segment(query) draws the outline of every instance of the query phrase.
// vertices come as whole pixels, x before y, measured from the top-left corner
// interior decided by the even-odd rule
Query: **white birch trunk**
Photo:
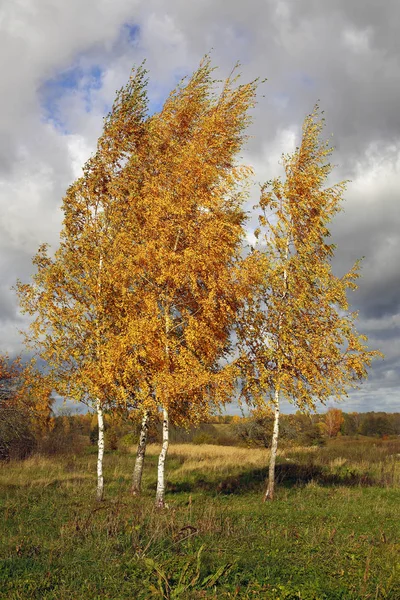
[[[143,470],[144,461],[146,450],[148,430],[149,416],[149,412],[146,410],[143,415],[141,426],[140,435],[138,444],[137,453],[133,475],[131,491],[133,495],[138,495],[141,491],[141,485]]]
[[[275,405],[274,420],[273,434],[271,446],[271,450],[269,468],[269,473],[267,489],[264,497],[264,501],[269,500],[273,500],[274,496],[275,486],[275,468],[277,452],[279,431],[279,419],[280,415],[279,398],[279,390],[276,388],[274,401]]]
[[[165,508],[165,462],[168,450],[169,440],[169,429],[168,412],[164,407],[163,412],[163,421],[162,430],[163,434],[162,441],[162,448],[159,456],[158,467],[158,474],[156,495],[156,499],[155,503],[157,508]]]
[[[267,500],[273,500],[275,489],[275,469],[278,444],[280,408],[279,401],[279,395],[280,387],[279,380],[281,368],[281,361],[278,359],[277,372],[277,376],[278,380],[275,384],[274,405],[274,423],[270,457],[268,481],[267,488],[264,497],[264,502]],[[288,275],[286,265],[283,272],[284,286],[284,297],[287,297],[288,287]],[[289,255],[289,238],[287,238],[285,252],[285,263],[287,262]],[[278,351],[279,349],[279,335],[281,330],[282,318],[282,314],[280,314],[278,324]]]
[[[103,466],[104,448],[104,419],[103,410],[99,399],[97,399],[96,404],[97,413],[98,419],[98,448],[97,471],[97,500],[100,501],[103,499],[104,487]]]
[[[104,440],[104,415],[100,399],[96,398],[96,407],[98,419],[98,447],[97,470],[97,490],[96,497],[98,501],[102,501],[104,492],[103,462],[105,441]],[[97,285],[97,301],[99,302],[101,295],[101,276],[103,260],[101,255],[99,261],[99,265]],[[100,354],[101,344],[99,328],[99,316],[97,313],[97,329],[96,333],[97,341],[96,340],[97,358],[98,362],[100,362]]]

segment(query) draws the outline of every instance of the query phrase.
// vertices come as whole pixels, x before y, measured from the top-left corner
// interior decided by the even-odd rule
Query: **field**
[[[143,497],[134,498],[128,493],[135,452],[110,452],[105,456],[106,500],[100,504],[95,502],[95,454],[89,446],[83,455],[48,458],[36,456],[20,462],[10,462],[0,466],[1,520],[0,561],[0,598],[11,599],[85,600],[94,599],[201,599],[205,598],[333,600],[400,598],[400,518],[400,440],[338,439],[321,448],[293,448],[279,453],[277,499],[272,503],[261,503],[268,456],[266,450],[207,445],[176,444],[171,447],[168,458],[168,508],[160,512],[153,508],[158,447],[150,446],[146,460]]]

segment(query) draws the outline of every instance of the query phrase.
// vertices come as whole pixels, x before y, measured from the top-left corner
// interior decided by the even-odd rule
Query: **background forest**
[[[97,417],[96,413],[74,414],[71,410],[62,409],[48,419],[45,427],[37,429],[37,419],[35,413],[25,406],[6,407],[5,386],[3,382],[0,422],[1,456],[2,460],[25,458],[35,453],[45,456],[68,455],[72,456],[96,451],[98,435]],[[365,413],[349,413],[333,408],[322,414],[300,414],[282,415],[281,428],[281,445],[285,448],[300,446],[325,446],[329,440],[338,439],[343,446],[356,440],[361,444],[380,444],[379,440],[396,440],[400,434],[400,413],[369,412]],[[203,445],[207,444],[248,448],[269,448],[271,444],[273,421],[273,414],[255,411],[251,416],[243,417],[230,415],[210,417],[207,421],[188,428],[171,427],[170,436],[171,443]],[[110,416],[105,417],[105,452],[127,452],[138,444],[141,422],[134,413],[130,419]],[[149,443],[160,443],[162,439],[161,422],[153,422],[148,435]]]

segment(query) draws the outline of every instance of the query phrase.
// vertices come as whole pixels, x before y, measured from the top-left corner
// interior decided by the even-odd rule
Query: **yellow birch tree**
[[[127,400],[127,391],[120,386],[115,368],[107,369],[110,359],[106,359],[109,341],[115,334],[115,313],[119,306],[119,287],[116,283],[115,257],[118,250],[114,245],[116,221],[115,215],[123,209],[116,205],[119,200],[113,194],[113,187],[127,161],[140,145],[147,117],[146,72],[142,66],[133,71],[128,84],[119,91],[110,113],[105,120],[103,135],[99,139],[96,152],[84,166],[82,176],[70,186],[63,201],[64,219],[60,245],[53,257],[48,256],[47,245],[42,245],[33,260],[37,270],[30,285],[17,282],[17,292],[22,310],[33,317],[29,331],[25,335],[25,341],[47,364],[46,378],[61,396],[96,406],[99,428],[97,474],[97,499],[103,498],[104,409],[120,399]]]
[[[245,214],[243,204],[248,192],[246,186],[252,171],[236,162],[235,158],[246,138],[243,132],[250,120],[248,112],[255,102],[256,81],[243,85],[236,85],[237,78],[231,75],[216,96],[210,61],[208,56],[188,81],[183,80],[170,95],[160,113],[149,119],[147,144],[127,164],[122,178],[117,181],[122,196],[128,196],[128,206],[118,236],[118,246],[121,250],[120,282],[126,292],[118,326],[122,334],[114,339],[116,362],[125,362],[124,385],[128,388],[132,379],[143,382],[136,391],[141,406],[163,410],[163,442],[159,460],[156,505],[164,506],[165,485],[164,468],[168,445],[168,428],[170,419],[176,423],[197,422],[215,407],[231,398],[234,388],[233,368],[225,363],[231,349],[230,333],[245,288],[239,285],[237,272],[244,233]],[[131,185],[131,173],[140,171],[140,187]]]
[[[331,397],[340,398],[367,376],[367,368],[374,356],[382,355],[377,351],[368,350],[365,336],[358,334],[355,328],[357,313],[350,312],[346,292],[357,288],[355,281],[359,276],[359,262],[346,274],[339,278],[332,271],[331,262],[335,246],[326,242],[329,235],[328,224],[340,208],[345,182],[329,187],[323,187],[333,167],[326,160],[333,150],[320,139],[323,122],[317,105],[314,112],[305,119],[301,145],[292,155],[284,155],[283,161],[286,177],[284,183],[278,178],[262,186],[260,202],[259,228],[255,232],[260,244],[249,260],[259,277],[258,289],[242,314],[237,326],[243,381],[243,394],[248,401],[257,405],[271,402],[275,414],[270,459],[268,485],[263,499],[274,499],[275,467],[279,429],[280,402],[283,397],[296,405],[302,411],[314,410],[317,401],[324,403]]]
[[[99,421],[98,500],[103,496],[102,458],[104,450],[103,413],[105,409],[118,410],[137,406],[144,412],[163,409],[163,447],[160,455],[157,505],[164,506],[164,466],[168,445],[168,423],[170,418],[177,422],[198,420],[214,406],[229,399],[233,388],[232,369],[220,366],[230,349],[230,329],[239,305],[241,289],[237,284],[236,265],[239,259],[245,216],[242,205],[248,191],[240,185],[249,178],[251,170],[236,164],[234,158],[245,138],[243,131],[249,121],[248,110],[254,103],[256,82],[234,87],[235,78],[230,77],[218,97],[214,96],[210,62],[207,57],[188,82],[180,84],[167,100],[161,112],[147,118],[143,68],[119,94],[108,118],[95,155],[85,166],[83,175],[69,189],[63,204],[65,215],[60,247],[52,259],[43,245],[34,260],[37,267],[33,285],[17,284],[22,309],[35,317],[26,340],[48,364],[54,387],[62,396],[95,404]]]

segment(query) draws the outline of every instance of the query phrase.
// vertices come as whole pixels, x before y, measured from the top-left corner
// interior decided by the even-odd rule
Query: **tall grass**
[[[177,460],[181,465],[178,470],[182,474],[186,472],[203,470],[208,471],[224,471],[242,465],[249,467],[264,467],[269,457],[269,451],[258,449],[249,449],[231,446],[225,446],[206,444],[199,445],[181,444],[172,444],[169,450],[169,457]],[[157,456],[160,450],[160,446],[153,444],[148,447],[148,455]]]
[[[400,486],[400,440],[347,440],[339,438],[322,447],[294,447],[278,450],[278,476],[281,471],[281,478],[285,471],[294,476],[297,470],[300,482],[307,475],[307,470],[322,482],[326,479],[328,483],[339,483],[342,478],[344,483],[395,486]],[[269,462],[269,451],[264,449],[214,445],[206,444],[200,446],[187,444],[174,444],[170,446],[169,457],[179,463],[179,467],[174,470],[174,482],[177,476],[184,478],[190,473],[203,472],[209,474],[235,473],[245,469],[264,469]],[[161,447],[156,444],[150,444],[147,451],[149,456],[157,456]]]
[[[280,481],[275,502],[262,504],[261,497],[267,471],[268,451],[208,445],[198,446],[183,444],[172,445],[168,459],[168,510],[161,511],[154,509],[154,497],[158,446],[150,446],[146,460],[143,497],[133,499],[129,491],[134,454],[107,453],[105,463],[106,500],[100,504],[95,501],[95,454],[55,458],[34,457],[22,462],[11,462],[0,466],[0,521],[3,525],[0,540],[0,598],[13,600],[128,599],[222,599],[321,600],[400,599],[399,545],[400,525],[398,514],[400,495],[398,484],[400,444],[397,440],[376,444],[372,439],[362,444],[338,440],[322,448],[293,448],[280,451],[278,470]],[[393,479],[384,479],[394,464]]]

